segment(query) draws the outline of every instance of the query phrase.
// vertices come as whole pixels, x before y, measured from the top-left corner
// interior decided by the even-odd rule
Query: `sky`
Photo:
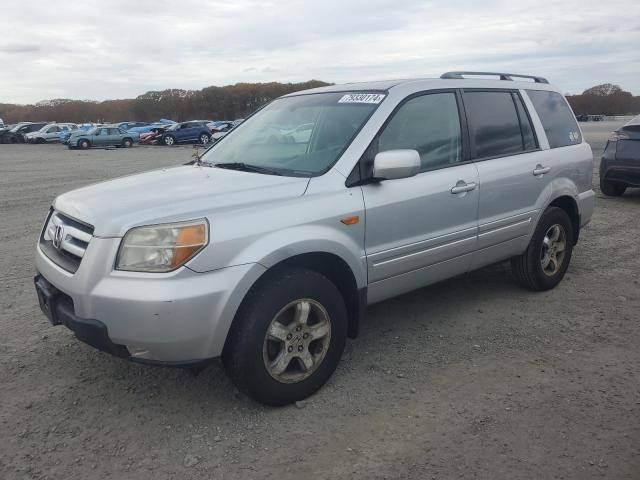
[[[63,98],[99,100],[134,97],[150,90],[173,88],[194,89],[245,82],[295,82],[316,79],[334,83],[417,77],[436,77],[448,70],[502,71],[544,76],[566,93],[578,93],[600,83],[613,83],[640,96],[640,0],[478,0],[421,1],[407,0],[309,0],[305,1],[201,0],[112,0],[3,2],[0,19],[0,103],[32,103],[46,99]]]

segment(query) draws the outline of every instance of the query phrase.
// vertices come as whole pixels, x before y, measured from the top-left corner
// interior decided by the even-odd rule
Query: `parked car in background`
[[[133,128],[145,127],[149,125],[149,122],[135,122],[131,121],[133,122],[120,122],[113,125],[117,126],[117,127],[127,131]]]
[[[237,388],[265,404],[282,405],[309,397],[329,379],[339,363],[348,336],[355,339],[368,305],[510,258],[515,280],[532,291],[551,290],[563,280],[582,229],[592,218],[596,199],[592,187],[593,155],[562,92],[542,78],[496,73],[496,80],[470,78],[470,72],[448,72],[440,78],[334,85],[286,95],[270,103],[206,151],[198,163],[148,172],[96,184],[60,195],[52,204],[37,246],[35,286],[41,308],[53,325],[65,325],[90,345],[125,359],[148,364],[194,367],[219,356]],[[313,123],[308,143],[271,143],[264,130]]]
[[[158,126],[153,128],[150,132],[140,133],[139,144],[145,145],[156,144],[160,143],[163,134],[170,126],[164,126],[160,127]]]
[[[211,140],[216,141],[220,139],[226,135],[235,125],[233,121],[225,121],[221,122],[216,122],[216,124],[212,130]]]
[[[84,124],[78,125],[76,129],[72,131],[73,130],[62,131],[58,133],[59,142],[63,144],[67,144],[72,132],[83,131],[87,131],[91,129],[96,127],[97,125],[90,123],[86,123]]]
[[[314,124],[312,123],[306,123],[298,126],[288,131],[282,132],[283,135],[290,138],[294,143],[308,143]]]
[[[130,127],[128,131],[140,134],[150,132],[153,128],[160,127],[166,127],[177,123],[172,120],[166,119],[161,119],[157,122],[150,123],[143,126],[134,127]]]
[[[21,122],[9,130],[4,132],[0,138],[0,143],[25,143],[25,134],[36,131],[49,123],[50,122]]]
[[[51,123],[44,126],[40,129],[34,132],[28,133],[24,135],[25,141],[29,143],[55,143],[60,141],[60,133],[65,132],[71,132],[78,129],[77,124],[71,123]]]
[[[600,164],[600,189],[606,196],[621,196],[629,187],[640,188],[640,114],[611,134],[607,142]]]
[[[123,147],[127,148],[132,146],[139,138],[138,134],[126,131],[114,126],[101,126],[85,131],[72,132],[68,142],[68,148],[72,149],[75,148],[87,149],[93,147],[101,147],[108,146]]]
[[[4,128],[5,126],[4,121],[1,117],[0,119],[0,129]]]
[[[197,142],[203,144],[207,144],[211,137],[211,132],[205,123],[201,121],[189,121],[187,122],[178,123],[167,128],[161,137],[161,142],[165,145],[170,146],[181,143]]]

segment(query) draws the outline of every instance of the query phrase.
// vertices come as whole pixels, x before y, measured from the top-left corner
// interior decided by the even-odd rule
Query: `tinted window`
[[[464,93],[464,103],[468,118],[471,138],[475,143],[476,157],[480,158],[506,155],[520,152],[524,150],[520,124],[515,105],[510,92],[490,91],[473,91]]]
[[[566,146],[581,143],[582,138],[575,118],[562,95],[556,92],[532,90],[527,90],[527,93],[533,104],[537,113],[540,118],[551,148]]]
[[[521,98],[517,93],[513,93],[513,98],[515,102],[518,115],[520,122],[523,146],[524,150],[532,150],[537,148],[537,145],[530,118],[528,115]]]
[[[101,128],[99,131],[99,135],[109,135],[109,129],[107,128]]]
[[[421,170],[427,170],[447,166],[461,161],[461,130],[455,93],[438,93],[419,96],[408,101],[400,107],[379,137],[378,144],[378,152],[397,149],[412,149],[417,150],[421,158]]]

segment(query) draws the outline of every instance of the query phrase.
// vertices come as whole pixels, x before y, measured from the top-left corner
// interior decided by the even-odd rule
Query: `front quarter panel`
[[[364,248],[364,206],[360,188],[348,188],[344,186],[345,178],[333,170],[320,177],[312,178],[304,195],[296,198],[267,203],[257,207],[216,214],[209,218],[211,229],[209,246],[187,265],[199,273],[235,265],[257,263],[269,268],[288,258],[306,253],[325,252],[338,256],[350,266],[359,288],[365,286],[367,281]],[[358,215],[359,221],[352,225],[345,225],[339,220]]]

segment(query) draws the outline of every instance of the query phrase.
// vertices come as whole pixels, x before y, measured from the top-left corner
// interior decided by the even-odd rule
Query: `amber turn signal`
[[[350,216],[352,217],[347,217],[340,220],[341,222],[342,223],[346,225],[353,225],[358,223],[359,221],[359,216]]]
[[[197,224],[184,227],[179,232],[174,249],[174,255],[171,263],[174,268],[182,264],[201,249],[207,242],[207,235],[206,226],[203,224]]]

